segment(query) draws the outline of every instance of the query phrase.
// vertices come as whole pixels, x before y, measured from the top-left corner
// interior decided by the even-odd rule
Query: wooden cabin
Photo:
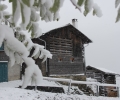
[[[87,66],[86,69],[86,77],[88,78],[92,78],[97,80],[98,82],[103,83],[112,84],[116,84],[116,75],[119,75],[116,73],[111,71],[104,68],[100,68],[89,66]],[[116,97],[117,95],[117,88],[115,87],[111,87],[105,86],[107,87],[100,87],[99,90],[100,91],[99,95],[104,96],[112,97]]]
[[[92,42],[91,40],[76,28],[72,25],[71,24],[67,24],[67,25],[54,29],[45,33],[40,37],[37,39],[33,39],[33,42],[36,43],[44,45],[46,49],[50,51],[53,55],[52,59],[47,59],[47,62],[43,65],[40,67],[44,69],[45,68],[47,69],[43,70],[48,74],[48,76],[57,75],[69,75],[84,74],[85,72],[85,59],[84,54],[85,56],[84,44],[87,44]],[[46,67],[43,68],[43,67],[42,66],[46,66]],[[41,72],[45,73],[43,71]],[[38,62],[39,64],[39,59]],[[37,61],[36,62],[37,64]]]
[[[0,48],[0,82],[5,82],[13,80],[17,80],[20,79],[20,66],[19,65],[15,65],[12,67],[11,68],[9,67],[8,66],[9,57],[5,54],[4,49],[4,43]]]

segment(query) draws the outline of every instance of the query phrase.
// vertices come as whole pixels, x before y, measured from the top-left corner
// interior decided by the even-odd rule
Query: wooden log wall
[[[81,74],[85,73],[85,69],[83,65],[84,65],[83,63],[82,48],[82,44],[83,46],[81,39],[78,35],[74,34],[74,32],[70,30],[69,26],[68,28],[58,29],[52,32],[46,34],[49,34],[45,36],[44,39],[46,41],[47,45],[47,49],[50,50],[50,51],[53,55],[52,59],[50,59],[48,60],[48,64],[49,74],[51,75],[55,74],[59,75],[72,74]]]
[[[105,83],[114,84],[116,84],[116,80],[115,75],[106,74],[105,73],[104,78]]]
[[[90,67],[86,69],[86,76],[87,78],[91,77],[92,78],[97,79],[97,81],[101,83],[116,84],[116,82],[115,75],[111,74],[107,74],[99,70],[92,68],[90,68]],[[116,97],[117,97],[117,92],[113,90],[117,89],[115,88],[117,87],[110,87],[104,86],[100,86],[99,89],[99,95],[101,96]]]
[[[57,54],[62,55],[72,56],[72,41],[68,39],[56,38],[50,37],[50,50],[53,55],[59,55]]]

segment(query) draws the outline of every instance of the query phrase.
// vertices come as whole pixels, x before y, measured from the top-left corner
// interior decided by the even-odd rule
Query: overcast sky
[[[85,17],[84,16],[84,15],[74,8],[69,0],[65,0],[64,4],[60,11],[60,15],[61,17],[59,21],[58,22],[54,22],[46,23],[44,21],[40,23],[40,25],[43,31],[44,32],[48,31],[57,27],[58,27],[71,23],[71,19],[75,18],[78,19],[78,29],[91,39],[93,42],[94,43],[90,43],[85,49],[86,65],[89,65],[97,67],[102,67],[116,72],[120,73],[120,34],[120,22],[116,23],[115,24],[115,20],[117,15],[117,9],[115,9],[115,0],[94,0],[100,7],[102,11],[103,15],[101,18],[99,18],[95,16],[92,15],[92,12],[87,15],[89,16]]]
[[[78,10],[73,6],[69,0],[65,0],[64,4],[60,11],[60,15],[61,17],[59,21],[46,23],[45,21],[40,22],[40,26],[42,29],[42,31],[43,33],[55,28],[63,26],[69,23],[71,23],[71,20],[74,18],[78,19],[78,29],[83,33],[94,42],[92,43],[90,43],[85,49],[86,65],[89,65],[97,67],[101,67],[120,73],[120,34],[120,22],[116,23],[115,24],[115,20],[117,15],[117,9],[115,9],[115,0],[94,0],[100,7],[102,11],[103,15],[101,18],[99,18],[95,16],[92,15],[92,12],[87,15],[89,16],[86,17]],[[10,5],[8,9],[10,10]]]

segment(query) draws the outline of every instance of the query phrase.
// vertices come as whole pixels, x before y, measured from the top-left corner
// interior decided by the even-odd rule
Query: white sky
[[[84,17],[82,13],[78,12],[80,11],[74,8],[69,0],[65,0],[64,4],[60,11],[60,15],[61,17],[59,21],[57,22],[51,22],[47,23],[43,21],[39,23],[42,30],[42,32],[46,32],[57,27],[60,27],[69,23],[71,23],[71,19],[75,18],[78,19],[78,29],[83,33],[94,42],[90,44],[85,48],[86,65],[89,65],[97,67],[102,67],[116,72],[120,73],[120,43],[120,22],[116,23],[115,24],[115,20],[117,15],[117,9],[115,9],[115,0],[94,0],[100,7],[102,11],[103,15],[101,18],[99,18],[95,16],[92,15],[92,13],[89,13],[87,17]],[[8,8],[9,10],[11,9],[9,8]]]

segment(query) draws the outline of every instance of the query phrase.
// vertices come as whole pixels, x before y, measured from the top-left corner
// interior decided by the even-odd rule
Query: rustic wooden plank
[[[48,50],[51,52],[64,53],[72,53],[73,51],[72,50],[68,50],[64,49],[66,50],[62,49],[52,49]]]
[[[54,74],[58,75],[59,73],[59,75],[64,74],[77,74],[84,73],[82,66],[80,68],[80,66],[76,68],[73,68],[73,66],[68,66],[70,67],[62,66],[64,67],[60,66],[62,67],[51,68],[51,65],[50,68],[50,74]]]
[[[50,49],[50,51],[51,53],[56,55],[60,55],[64,57],[65,55],[66,53],[66,55],[69,54],[70,54],[71,57],[72,55],[72,51],[63,51],[57,50],[53,50],[51,51]]]
[[[58,52],[68,53],[72,53],[73,51],[69,48],[60,48],[54,49],[56,48],[50,48],[50,52],[55,52],[60,53]]]
[[[57,44],[55,43],[60,44],[72,44],[72,42],[68,42],[60,41],[50,41],[51,44]]]
[[[67,53],[65,52],[53,52],[55,51],[51,52],[51,54],[61,56],[72,56],[72,53],[68,52]]]
[[[52,61],[49,61],[49,65],[69,65],[69,64],[74,66],[75,65],[83,64],[83,62],[81,61],[77,62],[73,63],[75,62],[71,63],[70,61],[65,62],[65,61],[58,62],[54,61],[56,62]]]
[[[60,50],[67,51],[72,51],[72,49],[68,47],[69,48],[59,47],[54,48],[56,47],[50,47],[50,51]]]
[[[67,67],[65,66],[61,67],[63,66],[56,67],[58,66],[54,67],[50,67],[50,69],[49,69],[51,73],[49,74],[53,74],[55,72],[56,74],[56,72],[60,74],[60,73],[69,74],[70,71],[71,75],[73,73],[80,73],[80,71],[84,72],[83,69],[82,65],[81,67],[74,68],[71,66]]]
[[[72,44],[72,41],[68,41],[70,42],[63,40],[51,40],[50,43],[62,43],[66,44],[67,43],[68,44]]]
[[[51,52],[51,54],[61,56],[66,56],[64,55],[68,56],[72,56],[72,53],[60,52]]]
[[[70,53],[61,53],[63,54],[55,52],[51,52],[51,54],[54,56],[55,55],[66,56],[64,55],[68,56],[72,56],[72,54]]]
[[[72,43],[68,43],[58,42],[51,41],[53,42],[50,42],[50,46],[53,45],[59,45],[68,46],[72,46]]]
[[[68,42],[71,42],[73,40],[63,38],[51,37],[50,36],[50,41],[59,41],[57,40],[61,41],[60,40]]]
[[[64,45],[59,45],[61,44],[55,45],[56,44],[52,44],[51,43],[50,48],[56,48],[54,49],[61,48],[68,48],[72,50],[72,46]]]
[[[50,49],[51,52],[59,52],[68,53],[66,52],[71,53],[73,51],[68,50],[70,51],[66,50],[60,50],[54,49]]]

